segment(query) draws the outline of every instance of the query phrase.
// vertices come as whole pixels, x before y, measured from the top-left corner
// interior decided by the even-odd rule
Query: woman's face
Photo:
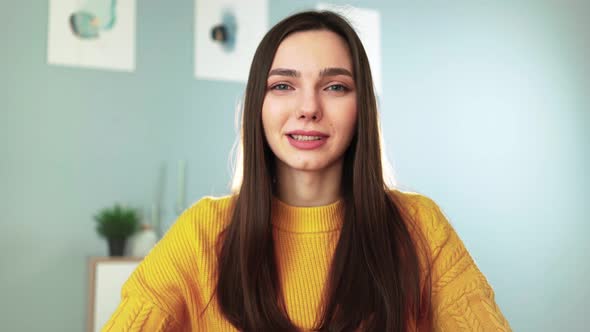
[[[351,57],[346,42],[338,35],[330,31],[321,30],[294,33],[283,40],[276,52],[267,81],[267,90],[262,109],[262,120],[266,139],[277,160],[277,166],[293,170],[318,172],[339,166],[341,166],[344,154],[355,132],[357,114],[355,85]]]

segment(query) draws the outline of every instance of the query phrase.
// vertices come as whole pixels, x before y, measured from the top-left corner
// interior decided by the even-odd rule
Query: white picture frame
[[[47,64],[54,65],[124,72],[134,72],[136,67],[136,0],[49,0],[48,19]]]
[[[247,82],[250,65],[257,46],[268,29],[268,0],[195,0],[194,24],[194,45],[195,49],[194,56],[194,75],[196,79],[223,81]],[[211,36],[213,27],[228,22],[235,30],[229,28],[231,44],[225,44],[214,41]]]

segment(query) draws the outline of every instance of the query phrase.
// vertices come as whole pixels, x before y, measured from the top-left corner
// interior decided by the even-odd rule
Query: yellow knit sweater
[[[207,306],[215,286],[214,273],[216,268],[215,239],[229,221],[231,210],[231,197],[204,198],[185,211],[162,239],[142,262],[123,286],[121,303],[102,331],[238,331],[221,316],[215,299]],[[425,235],[432,258],[432,297],[435,331],[510,331],[510,327],[495,302],[493,290],[478,268],[454,230],[435,203],[423,196],[393,190],[393,196],[404,213],[414,218]],[[321,295],[342,222],[342,207],[340,201],[327,206],[306,208],[289,206],[274,199],[272,213],[274,241],[279,258],[278,267],[288,313],[291,320],[304,331],[310,329],[314,324],[321,301]]]

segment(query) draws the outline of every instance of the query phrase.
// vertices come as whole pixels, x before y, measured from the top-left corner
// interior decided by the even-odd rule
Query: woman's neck
[[[277,194],[279,199],[288,205],[306,207],[327,205],[339,200],[341,195],[340,191],[342,168],[342,163],[338,163],[330,167],[320,171],[304,171],[296,170],[285,165],[277,165]]]

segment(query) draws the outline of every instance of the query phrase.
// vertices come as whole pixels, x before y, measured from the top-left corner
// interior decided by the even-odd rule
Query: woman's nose
[[[315,91],[309,91],[302,93],[302,99],[299,106],[297,110],[297,119],[307,120],[320,121],[322,113],[321,107],[321,103],[319,99],[319,94]]]

